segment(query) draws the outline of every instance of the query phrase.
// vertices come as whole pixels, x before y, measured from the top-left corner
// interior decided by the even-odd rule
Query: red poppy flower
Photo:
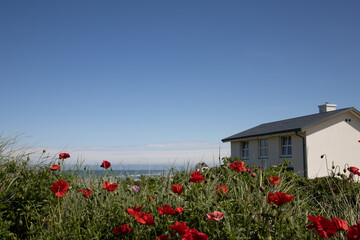
[[[155,199],[155,197],[153,196],[148,195],[147,198],[146,202],[150,203],[151,199]]]
[[[55,171],[59,169],[60,167],[61,166],[57,165],[54,164],[50,169],[51,171]]]
[[[225,194],[225,193],[228,189],[228,187],[219,185],[217,185],[217,191],[216,191],[218,195],[221,194]]]
[[[338,231],[339,230],[344,230],[348,231],[349,230],[348,223],[348,222],[342,219],[335,217],[333,219],[333,223],[334,223]]]
[[[160,236],[155,240],[169,240],[169,236],[165,235],[162,235]]]
[[[178,207],[174,210],[179,214],[180,214],[185,210],[181,207]]]
[[[83,192],[83,196],[86,197],[87,197],[91,196],[92,190],[91,186],[89,189],[78,190],[78,192]]]
[[[314,217],[310,215],[309,214],[308,219],[314,224],[306,226],[307,229],[316,229],[320,237],[324,237],[329,238],[336,234],[337,230],[336,225],[330,220],[324,217],[318,215],[317,218]]]
[[[131,227],[130,229],[129,224],[123,224],[125,225],[118,226],[114,229],[113,230],[112,232],[116,234],[116,235],[125,234],[129,234],[131,230]]]
[[[190,227],[186,226],[186,222],[183,222],[181,223],[177,221],[175,221],[175,225],[170,225],[169,228],[179,233],[185,233],[185,231],[189,229],[189,228]]]
[[[138,222],[142,224],[148,225],[152,225],[155,224],[154,221],[153,216],[152,218],[151,214],[147,213],[141,213],[141,217],[137,219],[137,223]]]
[[[140,212],[143,206],[137,207],[137,203],[135,203],[135,205],[133,209],[135,211]]]
[[[117,184],[113,183],[104,182],[103,184],[103,188],[109,191],[114,191],[118,186]]]
[[[269,192],[267,201],[269,202],[267,203],[273,203],[277,205],[277,206],[281,206],[286,203],[291,201],[295,198],[293,196],[280,192],[273,193]]]
[[[160,215],[166,214],[168,215],[172,214],[176,214],[176,211],[174,209],[167,205],[163,205],[163,207],[158,207],[158,211]]]
[[[136,219],[140,218],[142,215],[142,213],[138,211],[134,211],[136,210],[130,208],[126,209],[128,213]]]
[[[63,159],[70,158],[70,157],[69,153],[60,153],[59,155],[59,159]]]
[[[208,214],[207,215],[207,220],[210,221],[219,221],[223,219],[223,213],[216,211],[213,212]]]
[[[208,240],[208,236],[204,233],[197,231],[199,230],[194,229],[190,229],[188,230],[183,234],[180,236],[184,239],[181,240]]]
[[[360,239],[360,220],[357,225],[354,225],[349,228],[349,230],[346,235],[349,240],[356,240]]]
[[[235,161],[231,163],[229,167],[230,169],[235,170],[237,171],[235,172],[245,172],[247,169],[244,167],[245,163],[240,161]]]
[[[104,160],[101,165],[101,167],[105,168],[106,169],[110,167],[111,165],[111,163],[105,160]]]
[[[171,187],[171,188],[173,192],[179,194],[177,195],[181,195],[183,191],[183,189],[182,185],[176,184]]]
[[[66,194],[68,187],[69,189],[69,184],[66,182],[61,180],[56,182],[52,185],[51,191],[54,192],[56,197],[62,197]]]
[[[359,169],[355,167],[352,166],[352,167],[347,168],[348,171],[358,175],[360,175]]]
[[[190,177],[189,182],[191,182],[200,183],[200,182],[205,180],[207,179],[203,177],[201,173],[196,171],[197,172],[192,172],[191,175],[191,179]]]
[[[280,181],[280,178],[277,176],[273,176],[269,178],[271,179],[269,180],[272,185],[279,185]]]

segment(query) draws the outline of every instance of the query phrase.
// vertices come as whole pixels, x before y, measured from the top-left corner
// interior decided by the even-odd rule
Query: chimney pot
[[[336,110],[337,105],[335,104],[331,104],[328,102],[324,103],[326,104],[320,105],[318,106],[319,110],[319,113],[323,113],[332,111]]]

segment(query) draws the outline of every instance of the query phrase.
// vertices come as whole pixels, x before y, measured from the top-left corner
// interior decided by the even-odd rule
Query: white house
[[[339,166],[341,170],[350,166],[360,167],[360,112],[353,107],[336,110],[336,105],[327,103],[319,106],[319,113],[295,118],[262,124],[253,128],[246,130],[221,140],[224,142],[231,142],[231,157],[236,157],[242,160],[247,164],[267,167],[281,163],[286,159],[292,162],[291,169],[303,176],[311,178],[319,177],[328,175],[328,169],[331,170],[332,164]],[[320,158],[324,153],[326,157]]]

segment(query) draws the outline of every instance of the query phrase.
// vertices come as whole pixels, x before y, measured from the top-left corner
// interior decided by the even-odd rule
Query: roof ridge
[[[291,120],[303,118],[314,116],[323,115],[330,115],[331,112],[331,115],[336,112],[338,112],[350,109],[352,108],[350,107],[347,108],[344,108],[331,111],[327,112],[320,113],[316,113],[302,116],[289,118],[287,119],[280,120],[264,123],[257,126],[259,126],[268,124]]]
[[[245,130],[241,132],[237,133],[221,140],[224,142],[239,139],[254,137],[263,135],[276,134],[288,132],[301,131],[315,124],[326,120],[335,116],[343,113],[349,111],[353,111],[360,116],[360,112],[353,107],[349,107],[322,113],[318,113],[292,118],[285,119],[261,124]]]

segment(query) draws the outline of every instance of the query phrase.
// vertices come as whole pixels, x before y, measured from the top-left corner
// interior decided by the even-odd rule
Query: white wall
[[[241,156],[240,152],[241,148],[240,141],[232,141],[231,144],[231,156],[232,158],[236,158],[236,157],[240,159],[240,154]]]
[[[265,167],[269,167],[273,165],[277,165],[279,163],[284,163],[284,159],[286,159],[292,163],[291,167],[293,167],[294,171],[302,176],[304,176],[303,165],[304,167],[303,160],[303,155],[302,144],[303,146],[302,138],[294,134],[284,134],[282,135],[273,137],[269,137],[269,158],[267,161],[267,166]],[[292,155],[291,157],[287,156],[281,156],[281,137],[283,136],[291,136],[292,144]]]
[[[321,154],[326,154],[327,158],[328,168],[331,169],[332,163],[334,161],[335,166],[339,166],[343,170],[346,164],[360,168],[360,143],[358,142],[360,139],[360,120],[354,113],[348,112],[350,113],[343,114],[306,130],[307,153],[308,165],[308,176],[312,178],[316,177],[327,176],[328,172],[326,166],[326,158],[321,159]],[[351,119],[351,122],[346,122],[345,119]]]
[[[241,141],[235,141],[231,142],[231,154],[232,158],[236,157],[250,165],[261,166],[268,168],[273,165],[277,165],[279,163],[284,163],[284,158],[285,158],[289,161],[293,162],[292,167],[294,168],[294,172],[296,172],[303,176],[303,161],[302,142],[302,138],[293,134],[286,134],[279,136],[269,136],[265,138],[268,139],[268,158],[265,159],[259,158],[259,140],[260,138],[244,140],[245,141],[249,141],[249,159],[241,159]],[[291,136],[292,142],[292,156],[290,157],[281,157],[281,136]]]

